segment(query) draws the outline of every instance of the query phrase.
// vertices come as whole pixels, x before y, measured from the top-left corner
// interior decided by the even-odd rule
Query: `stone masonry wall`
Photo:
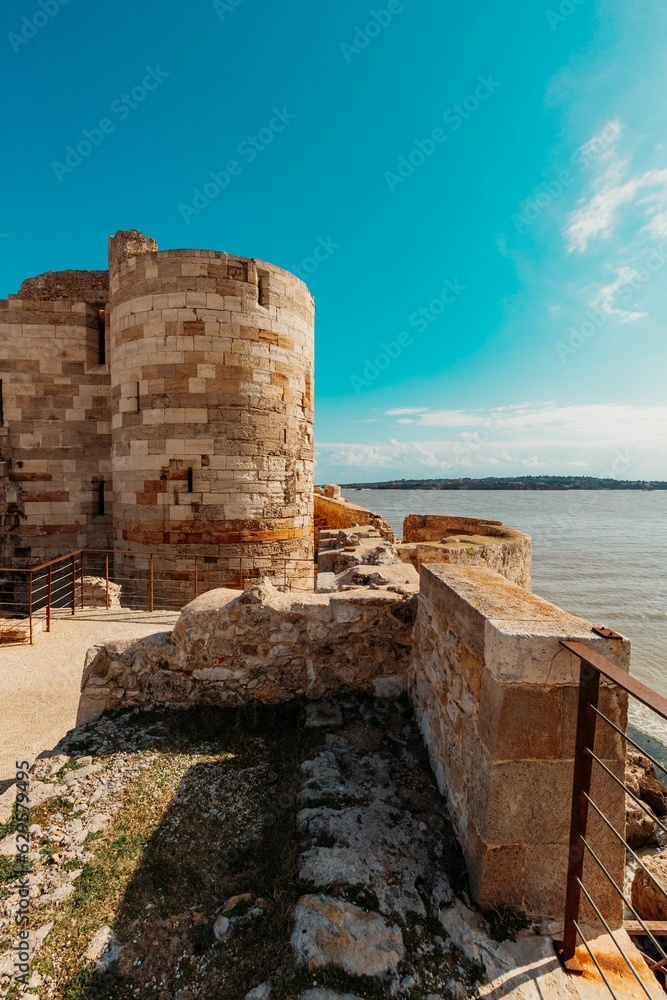
[[[281,702],[297,696],[320,699],[341,687],[357,688],[381,696],[396,696],[405,688],[416,599],[384,591],[352,591],[347,593],[294,595],[282,593],[266,580],[242,594],[226,590],[210,591],[184,608],[173,632],[94,647],[89,651],[83,675],[79,722],[99,716],[104,710],[149,703],[184,705],[195,703],[238,705],[254,700]]]
[[[485,568],[423,565],[409,687],[441,792],[445,795],[468,863],[474,897],[484,907],[501,905],[523,910],[537,919],[563,919],[580,661],[559,645],[562,638],[580,639],[627,671],[629,659],[629,642],[603,639],[592,632],[589,623],[569,615]],[[594,815],[589,820],[589,839],[618,883],[623,883],[625,856],[622,846]],[[598,767],[594,775],[592,796],[618,830],[624,830],[624,792]],[[618,898],[589,857],[584,878],[601,908],[618,926],[623,917]],[[623,778],[625,763],[624,741],[600,724],[596,751],[616,775]],[[626,723],[627,697],[604,684],[601,691],[601,708],[622,730]]]
[[[448,564],[466,566],[487,566],[512,582],[528,590],[532,587],[532,541],[529,535],[505,526],[502,522],[460,517],[420,514],[406,517],[403,528],[404,540],[397,548],[402,560],[412,563],[417,570],[424,564]]]
[[[316,551],[319,546],[319,530],[324,529],[335,528],[344,529],[356,526],[368,526],[376,528],[382,537],[391,542],[395,540],[394,533],[390,526],[382,516],[362,507],[340,498],[329,497],[315,492],[314,503],[314,510],[316,541]]]
[[[222,253],[197,250],[146,252],[142,240],[126,241],[127,234],[119,234],[110,244],[112,387],[113,398],[114,532],[116,549],[140,552],[159,547],[161,555],[218,555],[228,561],[235,577],[242,559],[244,580],[267,575],[313,585],[313,297],[298,278],[275,266]],[[182,568],[175,557],[175,571],[155,584],[170,598],[180,594]],[[117,557],[118,576],[132,576],[133,556]],[[187,600],[193,591],[190,579],[182,589]]]
[[[0,428],[0,459],[8,460],[3,481],[4,502],[0,511],[0,565],[32,565],[85,545],[105,548],[111,541],[111,447],[109,401],[110,389],[108,367],[98,364],[99,312],[108,298],[105,272],[67,272],[43,275],[23,283],[19,296],[0,301],[0,372],[4,428]],[[97,516],[97,482],[104,479],[108,490],[104,516]]]

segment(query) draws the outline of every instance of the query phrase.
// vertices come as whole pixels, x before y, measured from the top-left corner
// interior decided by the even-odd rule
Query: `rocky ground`
[[[348,529],[321,529],[319,541],[317,587],[318,592],[350,591],[363,586],[376,591],[384,589],[402,594],[414,594],[419,592],[419,575],[414,566],[403,561],[395,544],[385,539],[376,528],[365,526],[356,526]]]
[[[143,713],[127,712],[101,719],[75,732],[36,764],[32,774],[31,893],[34,953],[29,992],[46,1000],[83,1000],[140,997],[150,1000],[241,1000],[245,997],[326,1000],[362,998],[460,998],[476,995],[486,965],[493,966],[503,918],[490,927],[467,907],[465,866],[407,703],[340,694],[328,701],[249,710],[205,709]],[[0,843],[0,993],[9,1000],[21,994],[11,980],[13,920],[19,897],[14,888],[15,836],[4,796],[5,822]],[[474,933],[464,922],[474,916]]]

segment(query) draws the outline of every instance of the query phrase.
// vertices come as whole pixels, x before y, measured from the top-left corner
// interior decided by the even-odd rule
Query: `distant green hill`
[[[501,478],[493,477],[479,479],[467,478],[450,479],[398,480],[379,482],[340,484],[344,489],[453,490],[621,490],[667,490],[667,482],[653,481],[623,481],[614,479],[577,476],[526,476]]]

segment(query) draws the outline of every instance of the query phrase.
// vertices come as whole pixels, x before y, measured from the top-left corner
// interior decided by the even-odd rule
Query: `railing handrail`
[[[70,560],[81,554],[105,554],[147,557],[154,556],[166,558],[204,558],[227,559],[231,557],[218,552],[188,552],[178,553],[170,551],[154,550],[129,550],[110,548],[94,548],[84,547],[69,552],[37,565],[28,567],[0,566],[0,573],[34,573],[50,567],[63,560]],[[285,562],[305,563],[314,564],[314,560],[302,557],[289,556],[280,558]],[[253,558],[249,556],[236,555],[231,558],[240,560],[244,558]],[[238,547],[239,543],[227,543],[232,547]]]
[[[570,640],[561,640],[561,645],[573,653],[583,662],[616,684],[667,721],[667,699],[650,688],[618,667],[602,654],[592,649],[580,641]]]
[[[600,906],[595,902],[583,881],[585,857],[590,857],[625,907],[636,918],[639,927],[653,947],[657,958],[639,951],[651,969],[664,973],[667,963],[667,943],[660,943],[636,907],[634,897],[628,900],[622,876],[615,877],[611,867],[604,863],[588,839],[589,805],[624,849],[622,857],[628,851],[657,890],[667,899],[667,888],[644,864],[630,846],[625,829],[625,815],[621,833],[591,797],[591,780],[594,763],[617,786],[628,796],[666,832],[667,827],[614,770],[601,759],[605,755],[594,752],[598,720],[621,736],[624,756],[628,744],[640,748],[624,731],[624,722],[617,726],[599,707],[602,677],[667,721],[667,699],[631,676],[601,653],[578,640],[561,640],[560,645],[579,658],[579,682],[570,821],[570,839],[562,942],[554,942],[566,971],[580,974],[583,970],[577,955],[577,943],[579,938],[613,998],[620,999],[599,964],[580,924],[581,893],[609,936],[629,972],[649,1000],[652,995],[639,975],[624,946],[616,937]],[[667,767],[649,756],[650,760],[667,775]],[[622,639],[616,633],[610,633],[613,638]]]
[[[26,567],[0,567],[0,573],[4,572],[11,573],[34,573],[40,570],[48,568],[61,561],[72,558],[87,550],[83,548],[79,548],[43,563],[34,566]]]

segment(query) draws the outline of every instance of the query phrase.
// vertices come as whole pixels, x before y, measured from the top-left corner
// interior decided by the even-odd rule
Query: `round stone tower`
[[[156,243],[134,230],[111,237],[109,249],[110,285],[109,319],[112,405],[113,517],[117,576],[142,593],[151,574],[156,599],[180,604],[212,586],[236,586],[263,575],[301,590],[313,587],[313,390],[314,302],[305,284],[289,272],[270,264],[207,250],[158,251]]]

